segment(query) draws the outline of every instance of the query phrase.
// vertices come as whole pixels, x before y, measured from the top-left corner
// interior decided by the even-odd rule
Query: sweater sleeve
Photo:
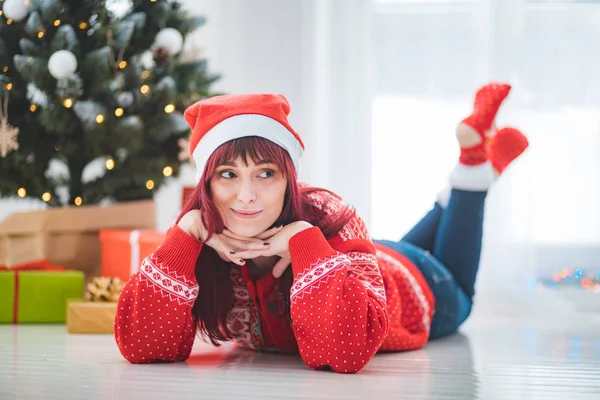
[[[198,293],[198,286],[195,275],[195,266],[202,244],[175,225],[168,231],[164,243],[152,254],[143,260],[139,271],[129,279],[118,299],[114,328],[116,342],[121,353],[130,363],[148,363],[158,361],[183,361],[189,357],[195,337],[195,326],[191,310]]]
[[[294,275],[294,282],[290,295],[292,325],[301,356],[308,366],[315,369],[330,368],[339,373],[354,373],[363,368],[377,352],[385,339],[388,327],[388,320],[384,284],[377,263],[374,246],[368,238],[365,226],[357,216],[339,234],[328,242],[319,228],[315,227],[303,231],[293,236],[289,245]]]

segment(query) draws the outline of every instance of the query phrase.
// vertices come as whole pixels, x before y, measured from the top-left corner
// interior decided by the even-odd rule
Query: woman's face
[[[252,237],[260,234],[271,227],[274,222],[279,218],[283,208],[285,194],[287,186],[287,182],[281,170],[269,160],[262,160],[255,163],[252,159],[247,159],[247,166],[240,157],[231,164],[223,164],[218,166],[210,180],[210,186],[213,200],[220,212],[226,227],[235,234],[247,237]]]

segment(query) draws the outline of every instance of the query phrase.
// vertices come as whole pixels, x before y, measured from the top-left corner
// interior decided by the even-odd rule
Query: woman
[[[529,144],[522,134],[514,128],[494,129],[494,118],[510,89],[509,85],[492,83],[477,91],[473,113],[458,125],[457,136],[461,149],[460,161],[450,175],[448,188],[441,193],[432,210],[400,242],[371,240],[362,219],[333,193],[298,183],[296,178],[304,144],[288,122],[289,104],[282,95],[242,95],[220,96],[198,102],[186,110],[185,116],[192,129],[190,148],[196,164],[199,183],[175,225],[169,231],[163,244],[143,262],[139,272],[130,279],[120,297],[115,322],[116,341],[123,356],[132,363],[187,360],[198,330],[215,345],[233,339],[243,346],[259,351],[298,353],[309,367],[345,373],[359,372],[378,351],[400,351],[420,348],[429,340],[455,332],[470,313],[481,248],[483,211],[488,187]]]

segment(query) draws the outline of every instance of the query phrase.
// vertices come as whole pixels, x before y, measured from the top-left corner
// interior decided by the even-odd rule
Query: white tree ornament
[[[4,16],[8,19],[11,19],[15,21],[20,21],[24,19],[28,14],[28,10],[29,0],[4,0],[3,11]]]
[[[183,46],[183,37],[180,32],[173,28],[164,28],[156,35],[154,43],[154,47],[164,48],[172,55],[176,54],[180,52]]]
[[[48,68],[50,73],[54,78],[59,79],[67,78],[72,74],[76,72],[77,68],[77,60],[74,54],[67,50],[60,50],[54,53],[53,53],[49,60],[48,64]]]

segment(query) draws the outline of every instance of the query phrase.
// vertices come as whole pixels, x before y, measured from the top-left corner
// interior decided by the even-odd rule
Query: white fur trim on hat
[[[289,154],[296,170],[296,174],[299,174],[300,160],[303,153],[303,149],[297,138],[283,125],[274,119],[260,114],[241,114],[233,116],[222,121],[207,132],[201,139],[192,154],[194,160],[196,165],[196,180],[199,182],[204,170],[206,163],[214,151],[223,144],[231,140],[243,137],[256,136],[265,138],[284,148]]]

